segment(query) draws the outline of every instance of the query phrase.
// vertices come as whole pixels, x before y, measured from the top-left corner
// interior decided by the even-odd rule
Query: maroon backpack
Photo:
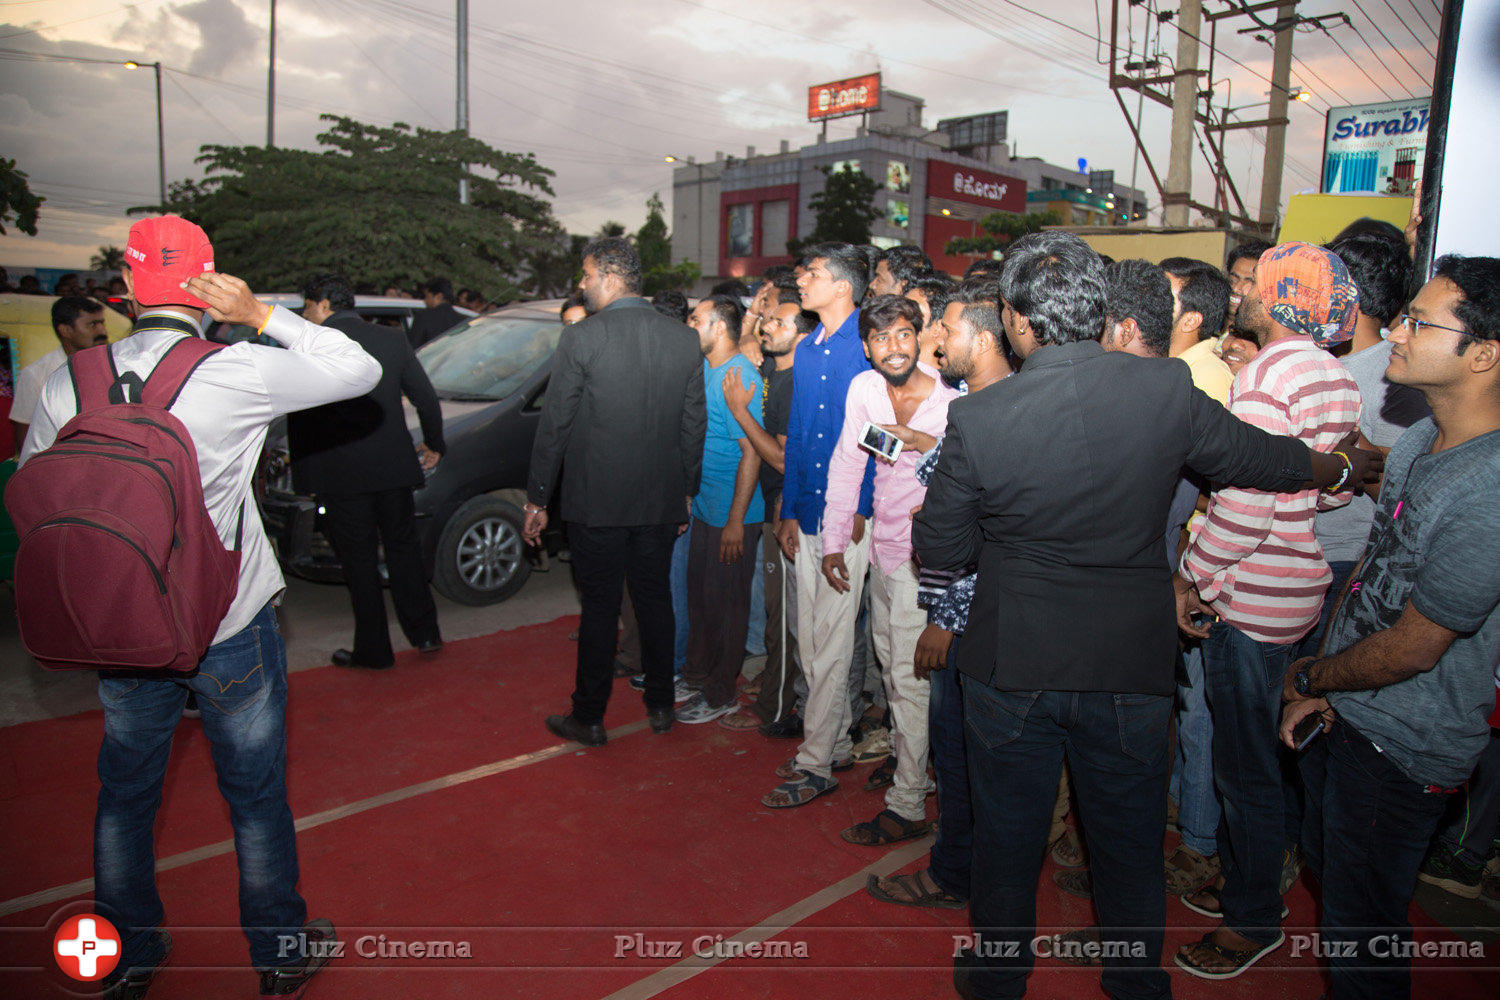
[[[111,669],[191,673],[210,645],[236,593],[240,561],[238,528],[234,551],[225,549],[206,510],[195,447],[184,425],[168,411],[197,365],[220,348],[190,335],[172,346],[143,385],[133,373],[118,375],[109,344],[74,353],[67,365],[80,412],[60,430],[52,446],[33,456],[9,480],[4,500],[20,537],[14,572],[15,602],[23,644],[44,668],[55,669]]]

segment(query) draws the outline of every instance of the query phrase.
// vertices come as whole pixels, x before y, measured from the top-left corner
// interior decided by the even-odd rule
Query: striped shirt
[[[1314,489],[1278,494],[1228,487],[1215,491],[1201,527],[1182,557],[1181,572],[1195,583],[1203,600],[1225,621],[1259,642],[1289,644],[1304,636],[1318,619],[1331,574],[1313,529],[1321,494]],[[1237,417],[1270,433],[1295,437],[1316,450],[1329,451],[1357,425],[1361,404],[1358,389],[1341,364],[1304,335],[1275,340],[1242,369],[1231,390],[1228,409]],[[1347,492],[1320,501],[1327,508],[1347,503],[1353,493]]]

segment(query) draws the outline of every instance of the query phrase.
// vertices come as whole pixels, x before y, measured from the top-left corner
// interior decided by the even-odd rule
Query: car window
[[[502,316],[492,314],[475,318],[427,343],[418,352],[418,357],[440,397],[496,400],[505,398],[519,389],[553,354],[562,329],[560,321],[552,318]]]

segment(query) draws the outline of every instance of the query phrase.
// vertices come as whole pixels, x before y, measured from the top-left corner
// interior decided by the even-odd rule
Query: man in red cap
[[[326,919],[308,922],[305,902],[296,890],[298,875],[294,828],[285,790],[286,657],[274,613],[285,585],[249,492],[268,425],[282,414],[365,394],[382,374],[379,364],[343,333],[258,301],[242,280],[214,272],[212,245],[201,227],[176,216],[161,216],[138,221],[131,227],[122,274],[138,314],[134,335],[117,344],[88,350],[112,350],[119,391],[129,399],[171,347],[185,337],[199,336],[205,313],[221,321],[249,326],[273,338],[286,350],[240,342],[202,360],[169,409],[186,426],[197,452],[206,511],[226,548],[239,544],[238,591],[196,673],[189,676],[100,674],[105,733],[97,764],[101,783],[95,823],[95,903],[120,930],[123,948],[116,974],[104,984],[106,998],[142,998],[172,949],[155,880],[153,830],[173,733],[190,691],[196,695],[222,793],[229,806],[240,872],[240,915],[264,997],[300,996],[304,985],[332,953],[333,927]],[[79,408],[68,373],[61,369],[45,385],[20,462],[49,447]]]

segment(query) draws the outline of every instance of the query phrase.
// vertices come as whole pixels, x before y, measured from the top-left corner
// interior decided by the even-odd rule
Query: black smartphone
[[[1313,712],[1302,719],[1293,730],[1292,741],[1295,748],[1299,752],[1305,750],[1317,737],[1322,731],[1323,717],[1321,712]]]

